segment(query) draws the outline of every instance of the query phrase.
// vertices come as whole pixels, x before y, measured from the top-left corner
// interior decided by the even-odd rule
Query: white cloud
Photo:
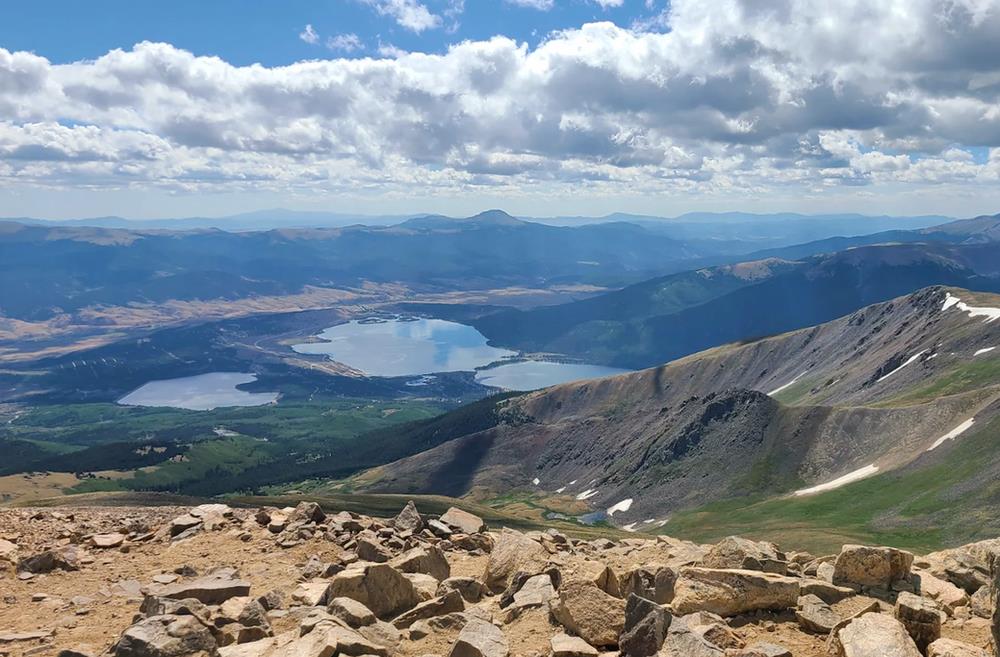
[[[328,38],[325,43],[326,47],[332,51],[353,52],[362,49],[364,45],[360,38],[355,33],[349,33],[332,36]]]
[[[442,23],[441,17],[434,14],[422,3],[417,0],[361,0],[366,4],[372,7],[381,15],[390,17],[402,27],[413,32],[420,33],[426,30],[440,27]]]
[[[508,3],[519,6],[544,11],[551,10],[555,4],[555,0],[504,0]]]
[[[299,38],[303,41],[309,44],[316,44],[319,40],[319,36],[311,24],[307,24],[301,33],[299,34]]]
[[[505,195],[593,194],[758,196],[824,194],[839,188],[942,194],[977,189],[1000,178],[1000,0],[949,0],[909,0],[903,9],[891,0],[847,0],[837,3],[801,0],[725,0],[711,6],[695,0],[675,0],[664,15],[666,31],[647,31],[597,23],[553,34],[535,48],[503,37],[457,44],[441,54],[411,53],[379,43],[380,59],[330,59],[277,67],[233,65],[216,57],[200,57],[167,44],[143,43],[87,61],[58,65],[31,53],[0,51],[0,186],[104,187],[145,186],[179,190],[301,189],[377,191],[382,194],[478,194],[486,188]],[[365,0],[415,31],[439,25],[441,20],[415,1]],[[330,47],[350,53],[362,46],[355,34],[329,38]],[[988,157],[972,157],[969,147],[988,148]]]
[[[624,0],[591,0],[605,9],[613,7],[620,7],[624,5]]]

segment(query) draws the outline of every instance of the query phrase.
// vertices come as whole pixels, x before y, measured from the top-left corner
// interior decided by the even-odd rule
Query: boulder
[[[921,597],[908,592],[901,592],[898,597],[894,609],[894,617],[901,622],[921,652],[925,652],[930,643],[934,642],[941,637],[941,629],[944,613],[938,604],[926,598]]]
[[[465,534],[472,534],[485,531],[486,526],[482,518],[471,513],[467,512],[455,507],[451,507],[440,517],[440,521],[448,526]]]
[[[448,654],[448,657],[509,657],[509,646],[506,638],[500,628],[488,622],[473,617],[466,623]]]
[[[125,630],[114,648],[115,657],[179,657],[199,654],[213,656],[217,654],[216,640],[211,630],[192,616],[182,616],[162,615],[144,619]]]
[[[460,593],[455,590],[447,594],[420,603],[411,609],[402,613],[391,622],[398,629],[407,628],[415,622],[464,610],[464,602]]]
[[[945,580],[937,577],[928,571],[919,571],[917,575],[919,582],[919,590],[921,594],[934,600],[941,604],[950,615],[959,607],[966,606],[970,604],[970,597],[964,590]]]
[[[664,608],[653,601],[641,597],[633,593],[629,597],[626,603],[624,627],[619,640],[620,657],[650,657],[658,653],[664,642],[673,617],[666,612]]]
[[[659,657],[724,657],[724,649],[711,643],[700,633],[695,631],[687,617],[674,617],[669,627],[662,647],[659,653]]]
[[[13,561],[17,552],[17,545],[14,543],[4,539],[0,538],[0,560],[6,560]]]
[[[622,578],[620,585],[621,596],[627,597],[633,593],[640,596],[654,601],[659,604],[669,604],[673,599],[677,576],[676,570],[661,564],[647,564],[627,572]]]
[[[374,623],[376,618],[373,612],[360,602],[346,597],[338,597],[329,601],[327,605],[327,612],[332,616],[341,620],[351,627],[356,628]]]
[[[860,590],[869,587],[890,590],[894,584],[908,580],[914,557],[912,553],[889,547],[872,547],[857,545],[844,545],[834,564],[832,583]]]
[[[421,573],[431,575],[440,582],[450,577],[450,566],[443,552],[436,546],[431,545],[422,547],[416,547],[391,560],[389,564],[403,573]]]
[[[992,553],[1000,551],[1000,537],[932,553],[921,559],[921,567],[929,571],[935,576],[950,582],[972,595],[983,586],[990,583],[990,562]]]
[[[171,537],[176,537],[184,533],[199,527],[202,523],[202,519],[189,514],[184,514],[173,519],[168,526],[168,532]]]
[[[551,657],[597,657],[599,653],[597,649],[590,645],[581,638],[561,633],[554,636],[550,639]]]
[[[409,579],[387,564],[378,564],[365,567],[352,567],[334,576],[328,585],[326,591],[326,600],[332,600],[338,597],[347,597],[357,601],[368,607],[379,618],[385,620],[392,618],[414,607],[421,602],[421,598]]]
[[[712,547],[702,560],[702,565],[707,568],[720,569],[732,569],[755,570],[783,575],[787,574],[787,560],[785,554],[781,552],[775,544],[767,542],[757,542],[741,537],[731,536],[724,539]]]
[[[528,577],[521,582],[516,578],[512,584],[512,588],[517,584],[516,590],[508,589],[503,596],[500,604],[503,608],[509,605],[519,609],[530,607],[539,607],[545,605],[557,595],[549,574],[544,573]]]
[[[831,635],[830,653],[838,657],[920,657],[920,652],[902,624],[891,616],[877,613],[868,613],[855,618]]]
[[[107,534],[96,534],[90,537],[90,542],[93,547],[100,549],[109,549],[119,547],[124,543],[125,537],[122,533],[109,533]]]
[[[990,653],[986,650],[975,646],[952,639],[943,638],[935,641],[929,645],[926,653],[927,657],[991,657]]]
[[[795,607],[799,596],[799,583],[797,579],[758,571],[690,567],[681,569],[677,582],[672,607],[676,614],[686,614],[698,611],[708,611],[725,617],[760,610],[777,610]]]
[[[538,573],[543,570],[548,560],[548,553],[540,544],[520,532],[505,528],[500,534],[491,552],[484,572],[483,581],[487,588],[494,593],[501,593],[507,588],[512,577],[518,572]]]
[[[449,577],[441,582],[436,591],[436,595],[443,595],[452,590],[456,590],[460,592],[465,601],[472,603],[477,603],[482,599],[486,591],[484,586],[480,580],[470,577]]]
[[[207,576],[154,587],[150,587],[150,593],[160,597],[176,599],[194,599],[209,605],[218,605],[233,597],[249,595],[250,583],[243,580],[220,577]]]
[[[574,565],[572,574],[574,579],[580,579],[590,581],[610,595],[617,597],[623,597],[618,576],[615,573],[607,564],[597,561],[587,560]]]
[[[327,517],[318,503],[306,501],[302,501],[295,508],[288,516],[288,522],[317,523],[322,522]]]
[[[570,632],[582,638],[588,643],[596,647],[617,646],[624,626],[625,602],[606,593],[592,584],[580,581],[570,581],[563,584],[559,591],[558,596],[549,602],[550,611],[554,619]]]
[[[856,594],[855,590],[849,587],[840,587],[819,579],[805,578],[800,581],[800,595],[813,595],[819,598],[828,604],[834,604]]]
[[[79,551],[72,546],[60,549],[46,551],[20,559],[17,563],[16,570],[20,573],[31,573],[36,574],[47,573],[55,570],[74,571],[79,570],[81,558]]]
[[[799,598],[797,603],[796,618],[801,628],[805,631],[810,633],[827,635],[831,632],[841,619],[826,602],[814,595],[808,594]]]
[[[392,557],[391,551],[376,540],[372,538],[358,538],[355,550],[357,557],[363,561],[378,563],[384,563],[389,561]]]
[[[994,651],[1000,654],[1000,550],[990,556],[990,575],[991,579],[990,586],[990,596],[992,604],[991,625],[991,631],[993,647]]]
[[[413,501],[408,501],[407,503],[397,516],[391,521],[391,525],[399,531],[407,531],[413,533],[418,533],[424,528],[425,524]]]

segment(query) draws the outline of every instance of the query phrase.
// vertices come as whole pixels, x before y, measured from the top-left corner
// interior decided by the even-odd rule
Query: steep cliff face
[[[826,324],[742,345],[728,345],[638,373],[558,386],[507,401],[500,410],[501,424],[381,468],[369,488],[380,491],[490,494],[525,488],[547,495],[572,496],[598,510],[614,509],[612,521],[628,525],[666,518],[671,512],[734,496],[820,491],[933,456],[935,450],[947,448],[971,426],[988,424],[1000,408],[1000,348],[1000,305],[1000,297],[936,287],[866,308]]]

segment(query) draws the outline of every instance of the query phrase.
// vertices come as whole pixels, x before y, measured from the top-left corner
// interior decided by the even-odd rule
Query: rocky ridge
[[[714,545],[700,545],[663,536],[582,540],[552,530],[522,533],[508,528],[488,528],[479,517],[455,508],[439,517],[422,514],[411,502],[393,519],[379,519],[347,512],[331,513],[309,501],[295,507],[246,509],[211,503],[191,508],[84,508],[68,510],[0,510],[0,655],[155,657],[331,657],[336,656],[551,657],[728,657],[833,656],[978,657],[992,654],[991,636],[997,633],[995,554],[1000,554],[1000,538],[919,557],[893,547],[845,545],[838,554],[819,555],[783,550],[774,544],[730,537]]]

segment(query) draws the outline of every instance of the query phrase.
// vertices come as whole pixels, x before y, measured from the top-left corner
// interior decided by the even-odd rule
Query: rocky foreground
[[[411,502],[395,519],[383,520],[345,512],[330,514],[306,501],[294,508],[236,509],[217,503],[190,508],[105,508],[58,510],[0,510],[0,655],[34,655],[144,657],[332,657],[340,655],[471,657],[612,657],[765,657],[831,655],[849,657],[978,657],[994,654],[991,636],[997,633],[993,556],[1000,553],[1000,538],[921,557],[889,547],[844,546],[839,554],[818,556],[734,537],[711,546],[662,537],[580,541],[554,531],[522,533],[508,529],[490,530],[478,517],[454,508],[440,517],[421,515]]]

